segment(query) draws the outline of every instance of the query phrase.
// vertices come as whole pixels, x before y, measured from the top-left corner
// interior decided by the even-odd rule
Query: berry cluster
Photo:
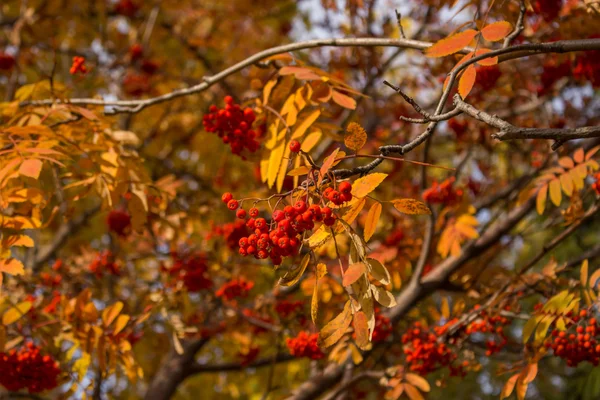
[[[587,51],[578,55],[574,62],[573,71],[575,78],[588,81],[596,88],[600,87],[600,50],[595,50],[593,51]],[[590,35],[589,39],[600,38],[600,34]]]
[[[115,5],[114,10],[116,13],[127,17],[133,17],[139,9],[139,5],[134,2],[135,1],[129,0],[119,0],[119,2]]]
[[[373,331],[372,340],[373,343],[378,343],[384,341],[391,335],[393,330],[392,325],[390,319],[383,315],[377,313],[375,316],[375,326]]]
[[[244,278],[240,278],[229,281],[224,284],[217,290],[216,295],[217,296],[229,301],[236,298],[243,298],[247,297],[250,291],[254,287],[254,282],[245,280]]]
[[[476,66],[476,85],[486,92],[494,88],[496,84],[502,73],[497,65],[490,66]]]
[[[433,183],[431,187],[423,192],[423,198],[427,203],[438,204],[453,205],[461,201],[463,194],[463,189],[454,189],[453,186],[456,178],[452,177],[439,184],[435,181]]]
[[[212,289],[213,283],[209,276],[207,260],[206,256],[202,253],[180,254],[176,252],[172,252],[171,255],[174,261],[174,262],[171,268],[165,270],[172,277],[176,280],[182,282],[189,292],[198,292],[204,289]]]
[[[42,310],[42,311],[47,313],[49,314],[53,314],[56,312],[57,308],[61,301],[62,297],[59,291],[54,291],[52,295],[53,296],[49,304],[46,305]]]
[[[542,73],[540,77],[540,84],[537,89],[538,95],[544,95],[550,93],[555,83],[564,77],[570,75],[571,71],[571,63],[567,60],[559,63],[556,59],[551,59],[545,63],[544,62]]]
[[[305,231],[314,229],[315,221],[322,222],[327,226],[332,226],[335,222],[335,217],[330,207],[321,207],[315,204],[308,206],[306,202],[299,200],[292,206],[285,206],[283,210],[275,210],[272,215],[272,219],[269,224],[265,218],[260,218],[258,209],[252,207],[247,214],[243,209],[238,210],[236,214],[238,218],[246,220],[248,213],[250,217],[246,222],[246,226],[254,232],[248,236],[239,239],[239,254],[243,256],[252,255],[257,259],[263,259],[270,258],[274,265],[280,265],[283,257],[297,255],[299,251],[301,242],[301,236]],[[239,208],[239,202],[233,198],[232,193],[223,193],[222,200],[232,212]]]
[[[72,65],[70,69],[70,74],[74,75],[79,72],[82,74],[86,74],[88,71],[87,67],[85,65],[85,57],[75,56],[72,61]]]
[[[403,349],[410,370],[423,376],[436,370],[447,366],[450,367],[451,375],[462,375],[462,366],[455,367],[452,365],[457,358],[456,353],[444,343],[438,343],[437,338],[446,333],[448,328],[449,324],[433,328],[433,330],[423,327],[421,323],[417,321],[407,331],[402,337]]]
[[[28,343],[17,351],[11,350],[7,353],[0,353],[0,384],[10,391],[17,391],[25,388],[31,393],[36,393],[55,388],[58,384],[57,380],[60,373],[59,364],[50,356],[41,354],[39,348],[32,343]]]
[[[325,355],[321,350],[317,344],[318,338],[318,333],[311,334],[306,331],[302,331],[294,338],[287,338],[286,343],[291,355],[295,357],[307,357],[314,360],[322,359]]]
[[[111,210],[107,217],[107,223],[109,230],[115,233],[120,236],[126,236],[130,232],[131,222],[131,216],[127,212],[119,210]]]
[[[96,257],[88,267],[89,271],[93,274],[98,278],[101,278],[105,272],[107,272],[112,275],[119,276],[120,274],[120,266],[117,264],[113,255],[109,250],[105,250],[98,254]]]
[[[468,335],[476,333],[490,334],[494,334],[498,336],[499,340],[491,339],[486,341],[486,356],[490,356],[500,351],[507,344],[507,339],[504,332],[504,328],[511,322],[506,318],[499,315],[488,315],[486,311],[482,311],[479,318],[466,326],[465,333]]]
[[[549,22],[555,19],[559,14],[562,8],[563,0],[535,0],[532,5],[535,12],[543,17],[543,19]]]
[[[0,70],[3,70],[8,71],[12,69],[15,64],[15,60],[13,56],[9,54],[2,52],[0,52]]]
[[[52,288],[56,287],[60,285],[62,281],[62,275],[54,273],[45,272],[41,272],[40,274],[41,282],[42,280],[42,285],[47,287]]]
[[[230,145],[232,153],[240,155],[245,148],[253,153],[257,151],[260,145],[256,139],[262,133],[252,129],[252,125],[256,118],[254,112],[251,108],[246,108],[242,109],[239,104],[235,104],[232,96],[226,96],[224,100],[226,104],[224,109],[220,109],[215,105],[211,105],[209,109],[209,113],[203,117],[203,124],[206,131],[218,134],[222,139],[224,143]]]
[[[346,181],[342,181],[338,187],[339,191],[334,189],[330,187],[326,188],[323,193],[323,196],[334,204],[339,206],[346,202],[351,201],[353,197],[351,193],[352,187],[351,183]]]
[[[275,305],[275,311],[281,319],[289,319],[295,316],[302,311],[304,307],[304,303],[301,301],[279,300]]]
[[[405,236],[403,230],[396,228],[388,234],[384,241],[384,244],[389,247],[393,247],[398,246]]]
[[[596,366],[600,363],[600,345],[595,337],[600,331],[596,318],[589,316],[587,310],[581,310],[578,316],[572,317],[572,313],[566,327],[566,331],[553,330],[550,337],[546,340],[545,345],[547,349],[552,349],[555,355],[565,360],[568,366],[575,367],[581,362],[587,361]]]
[[[453,119],[448,120],[448,127],[455,133],[456,137],[460,140],[463,136],[467,130],[468,126],[468,122],[464,120],[459,120],[455,118],[451,118]]]

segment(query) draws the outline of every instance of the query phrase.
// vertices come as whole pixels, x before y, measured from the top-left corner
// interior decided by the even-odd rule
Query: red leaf
[[[431,57],[441,57],[455,53],[459,51],[468,45],[478,33],[478,32],[472,29],[470,29],[440,40],[425,50],[426,56]]]
[[[474,65],[470,65],[463,73],[459,81],[458,87],[458,91],[460,95],[463,99],[467,97],[474,85],[476,78],[477,73]]]
[[[505,21],[499,21],[488,25],[481,30],[482,35],[486,40],[494,42],[504,39],[512,30],[512,26],[509,22]]]

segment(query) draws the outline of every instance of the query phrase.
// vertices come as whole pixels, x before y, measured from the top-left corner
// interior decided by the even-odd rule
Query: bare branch
[[[519,15],[516,22],[514,30],[506,37],[503,43],[503,48],[508,47],[512,41],[518,37],[525,28],[524,23],[524,17],[526,13],[526,6],[524,0],[519,0]]]

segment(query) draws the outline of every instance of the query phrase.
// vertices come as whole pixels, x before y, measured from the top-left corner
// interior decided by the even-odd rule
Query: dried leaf
[[[284,286],[291,286],[295,284],[299,281],[310,262],[310,253],[306,253],[297,269],[290,270],[284,277],[280,278],[279,285]]]
[[[350,301],[347,301],[342,312],[331,321],[324,327],[323,327],[319,333],[319,338],[318,343],[320,347],[329,347],[334,344],[344,335],[352,320],[352,310]]]
[[[344,142],[347,147],[353,151],[358,152],[365,144],[367,140],[367,134],[363,127],[357,123],[351,122],[346,129],[347,133],[344,138]]]
[[[355,339],[356,344],[360,349],[365,350],[369,343],[369,334],[368,323],[367,318],[364,312],[360,311],[354,315],[353,322],[353,326],[356,338]]]
[[[490,24],[484,27],[481,31],[482,36],[487,40],[493,42],[499,41],[505,38],[512,30],[512,24],[506,21],[499,21]]]
[[[478,32],[472,29],[467,30],[440,40],[425,50],[426,57],[443,57],[458,52],[468,45],[474,39]]]
[[[370,267],[370,273],[372,277],[384,285],[388,285],[391,281],[391,278],[389,272],[385,266],[377,260],[372,258],[368,258],[366,260]]]
[[[371,289],[374,297],[377,302],[382,305],[389,308],[397,305],[395,298],[392,293],[386,290],[385,288],[373,285],[371,285]]]

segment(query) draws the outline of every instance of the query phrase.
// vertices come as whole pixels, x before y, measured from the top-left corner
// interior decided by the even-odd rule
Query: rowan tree
[[[143,1],[139,0],[5,0],[0,6],[0,214],[0,394],[2,398],[284,399],[599,398],[600,367],[598,200],[600,196],[599,154],[600,8],[594,1],[563,0],[449,1],[398,2],[386,0]]]

